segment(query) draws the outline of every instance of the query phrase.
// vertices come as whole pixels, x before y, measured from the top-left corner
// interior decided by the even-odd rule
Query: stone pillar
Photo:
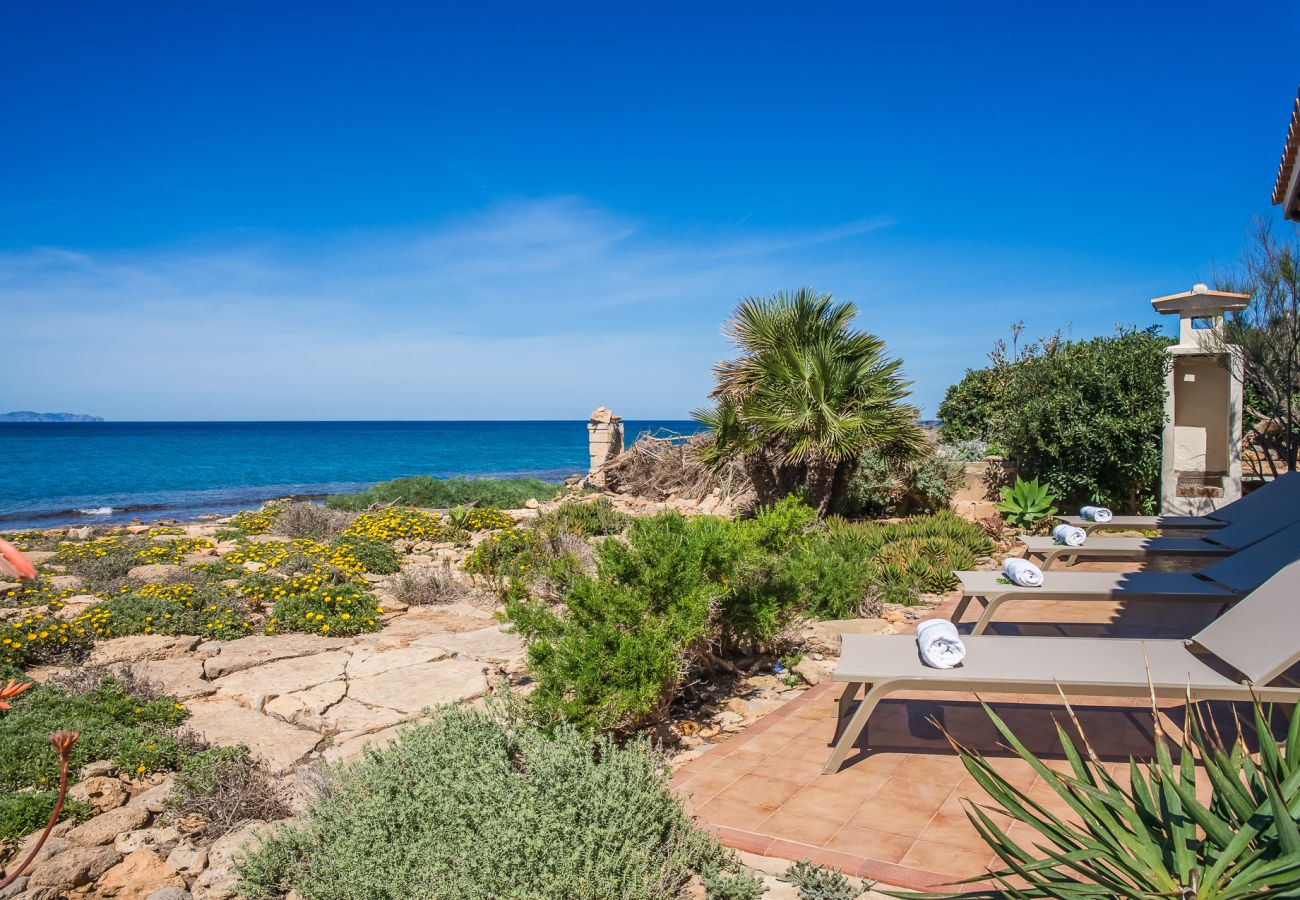
[[[587,481],[590,486],[600,488],[605,486],[604,466],[622,453],[624,449],[624,436],[622,417],[613,415],[607,407],[599,407],[593,412],[587,425],[589,437],[589,470]]]

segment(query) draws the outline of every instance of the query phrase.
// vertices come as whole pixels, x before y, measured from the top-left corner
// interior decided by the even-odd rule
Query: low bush
[[[330,546],[345,550],[350,556],[360,562],[364,572],[381,575],[394,574],[401,570],[400,558],[390,544],[380,541],[349,536],[344,536],[334,540]]]
[[[940,445],[936,451],[939,455],[960,462],[975,462],[982,461],[990,455],[990,445],[985,441],[975,438],[960,440],[954,443]]]
[[[287,817],[291,812],[279,786],[262,765],[255,760],[245,745],[230,747],[215,747],[197,753],[184,760],[174,778],[174,785],[166,803],[168,810],[178,817],[202,817],[205,837],[215,839],[252,820],[271,821]]]
[[[800,900],[853,900],[861,894],[839,871],[815,865],[806,859],[797,862],[788,868],[783,879],[796,887],[799,893]]]
[[[213,588],[196,589],[193,585],[183,584],[145,585],[131,593],[125,593],[92,607],[72,621],[77,625],[83,626],[98,639],[105,639],[139,634],[198,635],[217,640],[229,640],[249,636],[259,624],[251,615],[246,603],[229,592]]]
[[[815,618],[832,619],[879,616],[881,609],[874,569],[870,564],[870,549],[859,528],[835,526],[832,522],[825,533],[803,543],[782,561],[779,573],[781,582],[795,595],[797,604]]]
[[[531,478],[501,479],[470,479],[462,478],[438,479],[427,476],[415,476],[379,483],[363,492],[331,495],[324,503],[332,509],[362,511],[376,504],[397,503],[407,506],[436,509],[448,509],[460,505],[475,504],[503,509],[520,509],[528,499],[547,500],[559,495],[560,486]]]
[[[36,664],[78,655],[88,648],[95,638],[84,622],[75,623],[60,620],[48,612],[34,609],[22,618],[0,623],[0,664],[20,669]]]
[[[540,532],[555,529],[587,537],[610,535],[621,533],[631,523],[631,517],[616,510],[606,497],[598,497],[595,501],[566,502],[539,517],[535,526]]]
[[[410,606],[441,604],[475,599],[476,592],[473,588],[453,575],[448,565],[411,568],[403,571],[386,585],[386,590],[395,599]]]
[[[670,511],[634,521],[625,540],[606,540],[598,547],[595,574],[587,574],[571,557],[559,557],[547,568],[548,580],[559,592],[560,607],[554,609],[548,596],[525,596],[514,590],[507,598],[506,616],[528,641],[530,666],[539,684],[531,699],[545,717],[574,722],[586,729],[630,731],[662,718],[683,681],[695,670],[716,664],[715,649],[724,651],[745,642],[760,647],[777,639],[798,609],[772,580],[774,555],[797,542],[816,513],[794,498],[760,511],[753,521],[737,522],[707,516],[687,518]],[[501,567],[506,571],[530,565],[512,560]]]
[[[33,832],[40,831],[47,823],[57,801],[57,793],[53,791],[26,791],[0,797],[0,843],[16,842]],[[75,800],[66,800],[59,821],[84,822],[95,814],[93,807]]]
[[[81,577],[89,589],[93,591],[114,580],[124,578],[130,569],[143,564],[137,554],[149,547],[149,542],[141,537],[113,535],[93,540],[80,542],[62,542],[52,562],[65,566],[68,573]]]
[[[477,545],[466,558],[463,568],[468,573],[495,579],[526,577],[536,566],[539,560],[540,546],[540,537],[535,530],[521,527],[511,527],[494,534]]]
[[[59,731],[75,731],[81,734],[71,753],[70,772],[94,760],[112,760],[117,772],[134,776],[177,768],[193,746],[176,731],[187,715],[185,708],[168,696],[130,694],[114,677],[85,678],[71,687],[53,684],[36,684],[11,703],[11,709],[0,716],[0,796],[23,791],[48,791],[57,781],[59,758],[47,735]],[[0,819],[0,832],[8,833],[25,827],[33,809],[21,804],[4,809],[8,818]]]
[[[395,507],[374,512],[364,513],[357,516],[343,533],[344,536],[386,542],[398,540],[427,541],[446,541],[450,534],[446,524],[438,515],[422,512],[418,510]]]
[[[918,457],[898,457],[872,450],[861,455],[858,467],[836,509],[842,516],[874,518],[932,513],[948,509],[955,493],[962,485],[964,478],[961,464],[945,455],[932,450]]]
[[[307,538],[319,541],[327,541],[343,532],[350,525],[351,517],[344,513],[329,509],[317,503],[300,501],[285,504],[279,508],[279,512],[273,523],[275,532],[294,538]]]
[[[347,584],[323,585],[305,592],[288,595],[276,603],[265,629],[267,633],[292,631],[334,636],[348,636],[377,630],[381,627],[376,618],[384,611],[377,605],[375,596],[355,585]]]
[[[702,879],[707,900],[760,900],[766,892],[766,887],[762,879],[753,873],[745,871],[730,874],[719,871],[707,873]]]
[[[694,827],[680,800],[666,788],[670,769],[641,739],[622,746],[608,739],[589,738],[564,725],[549,733],[531,728],[516,710],[493,704],[487,711],[443,707],[426,723],[408,727],[388,749],[368,749],[358,762],[324,769],[324,786],[295,824],[281,826],[259,845],[235,860],[243,894],[257,898],[279,897],[291,890],[316,900],[401,900],[414,896],[440,900],[489,900],[493,898],[587,898],[591,900],[651,900],[679,896],[691,875],[719,867],[729,854],[710,836]]]
[[[228,525],[229,529],[234,529],[245,535],[256,535],[268,533],[275,524],[282,511],[282,507],[277,504],[266,504],[261,509],[254,511],[250,510],[242,511],[233,516]]]

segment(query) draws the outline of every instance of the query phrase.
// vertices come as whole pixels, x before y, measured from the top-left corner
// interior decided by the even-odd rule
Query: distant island
[[[67,413],[41,413],[30,411],[14,411],[0,414],[0,423],[93,423],[104,422],[102,418],[90,415]]]

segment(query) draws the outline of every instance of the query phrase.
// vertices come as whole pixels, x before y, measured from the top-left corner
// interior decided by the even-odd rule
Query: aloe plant
[[[1040,484],[1037,477],[1027,482],[1018,476],[1013,486],[1004,486],[1001,490],[1001,501],[994,505],[1001,512],[1005,521],[1017,527],[1032,528],[1044,519],[1053,516],[1057,510],[1053,504],[1056,498],[1047,486]]]
[[[969,772],[992,799],[997,809],[1037,832],[1031,850],[1012,840],[982,805],[968,804],[967,816],[1004,865],[1002,870],[969,881],[992,881],[996,889],[943,895],[970,898],[1060,898],[1064,900],[1101,900],[1105,898],[1174,898],[1178,900],[1244,900],[1249,897],[1300,897],[1300,749],[1300,715],[1293,715],[1285,742],[1279,742],[1272,734],[1265,709],[1255,703],[1254,726],[1259,748],[1250,752],[1240,732],[1227,744],[1197,706],[1189,703],[1186,729],[1176,759],[1157,721],[1155,758],[1143,764],[1130,760],[1124,784],[1104,768],[1084,735],[1082,753],[1058,724],[1059,741],[1072,771],[1058,774],[1033,755],[986,704],[986,710],[1006,742],[1073,811],[1081,824],[1067,822],[1006,780],[986,758],[953,742]],[[1207,802],[1197,798],[1196,771],[1200,768],[1211,792]],[[895,894],[900,897],[935,897],[931,895]]]

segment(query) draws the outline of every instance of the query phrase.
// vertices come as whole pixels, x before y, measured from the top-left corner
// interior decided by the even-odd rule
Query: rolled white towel
[[[961,663],[966,654],[966,649],[954,624],[950,620],[937,618],[920,621],[917,626],[916,638],[922,662],[927,666],[945,669],[955,667]]]
[[[1004,576],[1017,585],[1023,587],[1042,587],[1044,580],[1044,576],[1042,571],[1037,565],[1026,559],[1018,557],[1009,557],[1004,561],[1003,570]]]
[[[1099,524],[1105,524],[1110,522],[1113,518],[1113,514],[1111,510],[1107,508],[1099,506],[1084,506],[1080,511],[1080,517],[1084,519],[1092,521]]]
[[[1062,523],[1053,528],[1052,535],[1055,542],[1072,547],[1080,547],[1084,545],[1087,536],[1085,531],[1081,528]]]

